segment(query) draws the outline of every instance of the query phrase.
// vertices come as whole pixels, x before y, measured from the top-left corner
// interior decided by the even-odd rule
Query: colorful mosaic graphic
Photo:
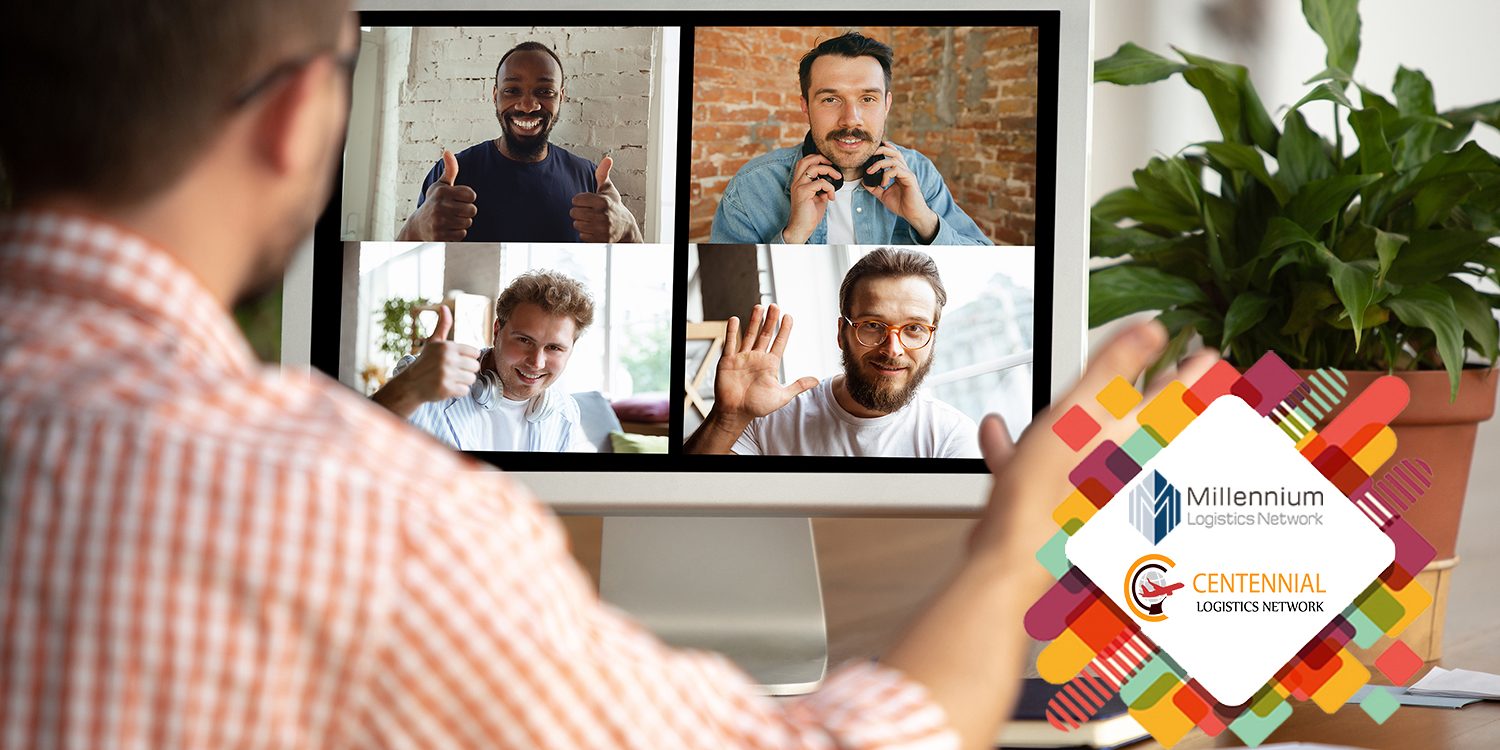
[[[1293,712],[1289,700],[1312,701],[1329,714],[1336,710],[1373,676],[1348,650],[1348,645],[1372,648],[1382,636],[1397,636],[1431,604],[1431,595],[1413,580],[1436,552],[1400,515],[1430,486],[1431,469],[1422,461],[1405,461],[1376,476],[1397,445],[1389,423],[1407,405],[1406,384],[1393,376],[1379,379],[1340,410],[1347,393],[1347,378],[1337,370],[1322,369],[1305,380],[1270,352],[1242,374],[1222,360],[1191,385],[1173,382],[1137,412],[1138,430],[1121,444],[1105,440],[1084,456],[1070,477],[1074,490],[1053,512],[1060,530],[1036,555],[1058,581],[1027,613],[1025,625],[1032,638],[1049,642],[1036,661],[1040,676],[1064,687],[1049,707],[1048,718],[1059,729],[1077,728],[1118,692],[1133,715],[1162,745],[1173,746],[1195,727],[1214,737],[1227,730],[1251,747],[1261,744]],[[1140,630],[1140,626],[1067,559],[1065,543],[1217,398],[1235,395],[1286,433],[1299,453],[1345,495],[1333,502],[1350,501],[1395,544],[1395,561],[1244,705],[1222,706]],[[1054,432],[1077,453],[1100,432],[1100,419],[1077,405],[1054,424]],[[1421,659],[1400,641],[1392,641],[1373,665],[1395,685],[1406,685],[1421,667]],[[1122,419],[1144,399],[1129,383],[1118,377],[1097,395],[1097,402],[1110,417]],[[1157,485],[1151,494],[1137,499],[1141,531],[1149,538],[1167,534],[1174,523],[1157,521],[1167,491]],[[1386,691],[1372,691],[1361,707],[1379,724],[1395,710]],[[1333,415],[1321,433],[1313,426]]]

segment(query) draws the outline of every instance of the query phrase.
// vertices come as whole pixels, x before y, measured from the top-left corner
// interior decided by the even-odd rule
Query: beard
[[[840,348],[845,377],[845,385],[850,396],[854,401],[865,408],[887,414],[897,411],[911,402],[918,388],[932,367],[935,357],[930,356],[911,373],[905,385],[897,386],[866,376],[861,362],[854,359],[846,345]],[[868,360],[868,364],[893,367],[911,363],[906,361],[893,361],[882,356],[877,356]]]
[[[507,150],[518,157],[527,158],[537,157],[547,145],[552,130],[556,123],[556,118],[544,109],[524,116],[530,117],[535,116],[542,120],[541,127],[536,135],[526,136],[518,134],[511,120],[518,115],[514,113],[503,113],[497,110],[496,115],[502,129],[502,134]]]

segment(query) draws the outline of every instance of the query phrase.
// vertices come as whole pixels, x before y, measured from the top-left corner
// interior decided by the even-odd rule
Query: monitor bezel
[[[989,476],[978,459],[886,459],[874,458],[597,455],[587,464],[559,454],[527,454],[524,464],[513,460],[518,454],[473,454],[500,466],[560,512],[623,515],[832,515],[935,516],[971,514],[982,506]],[[1039,74],[1038,97],[1036,342],[1051,342],[1050,358],[1034,363],[1034,409],[1038,409],[1075,378],[1082,364],[1087,246],[1087,181],[1093,3],[1083,0],[991,3],[953,3],[942,11],[923,10],[916,19],[908,3],[876,2],[866,24],[954,26],[1034,25],[1041,29],[1045,76]],[[364,2],[361,23],[384,26],[472,25],[476,26],[587,25],[677,26],[681,28],[684,60],[679,111],[679,165],[687,165],[690,156],[692,27],[718,25],[822,25],[831,13],[804,11],[789,3],[764,3],[757,11],[713,11],[698,3],[659,3],[648,9],[625,11],[584,3],[560,3],[557,10],[476,11],[457,2],[440,9],[415,9],[412,3]],[[303,316],[285,323],[287,362],[307,362],[336,377],[343,247],[338,231],[341,169],[330,202],[314,234],[315,251],[288,275],[285,314]],[[684,276],[689,181],[680,181],[677,223],[677,279]],[[674,343],[683,340],[683,295],[675,295]],[[673,439],[680,439],[682,399],[672,399]],[[681,382],[682,357],[673,356],[674,382]],[[1050,234],[1050,258],[1041,254]],[[688,19],[675,10],[693,10]]]

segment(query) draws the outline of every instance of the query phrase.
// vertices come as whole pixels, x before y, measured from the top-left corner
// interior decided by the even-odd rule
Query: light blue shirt
[[[494,400],[502,397],[498,376],[486,371],[480,373],[466,395],[422,404],[407,418],[408,422],[453,448],[472,451],[498,450],[486,436],[492,409],[499,409]],[[573,397],[545,390],[539,402],[531,403],[521,422],[520,450],[531,452],[592,452],[596,450],[584,434],[580,408]],[[400,374],[417,359],[413,354],[400,358],[392,374]],[[486,361],[492,349],[481,351],[480,361]]]
[[[790,217],[790,183],[794,166],[801,157],[800,147],[787,147],[759,156],[745,164],[730,181],[720,199],[713,223],[710,241],[714,243],[784,244],[781,235]],[[935,245],[988,245],[993,244],[954,201],[941,176],[931,161],[917,151],[895,146],[919,181],[927,205],[939,217],[939,227],[931,242],[923,242],[907,221],[889,210],[869,190],[855,189],[852,196],[856,244]],[[808,244],[827,244],[827,214],[808,239]]]
[[[459,397],[423,404],[408,418],[408,422],[437,438],[444,443],[459,450],[484,451],[497,449],[483,439],[481,423],[489,419],[490,404],[477,400],[471,393]],[[580,439],[582,421],[577,403],[571,397],[561,396],[556,399],[556,406],[539,415],[529,415],[524,421],[520,443],[525,452],[569,452],[592,451],[593,447]]]

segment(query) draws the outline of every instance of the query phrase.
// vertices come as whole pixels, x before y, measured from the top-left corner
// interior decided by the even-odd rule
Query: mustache
[[[825,140],[836,140],[846,138],[860,138],[860,139],[873,142],[875,140],[871,134],[864,130],[855,128],[856,129],[843,129],[832,131],[825,136]]]

